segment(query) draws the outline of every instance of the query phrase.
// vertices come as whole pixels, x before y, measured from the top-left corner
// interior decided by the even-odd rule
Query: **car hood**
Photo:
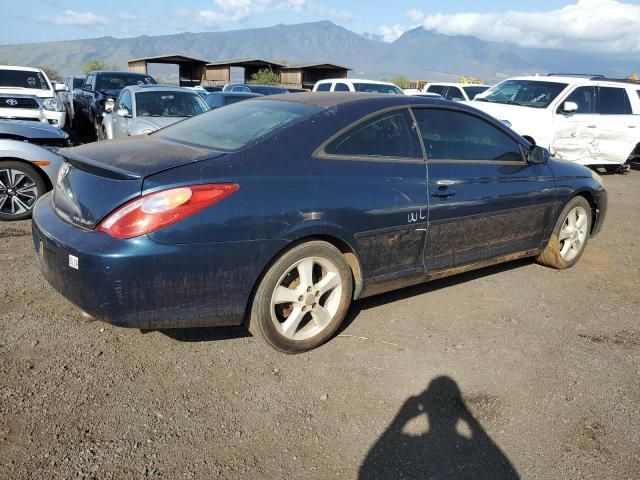
[[[140,178],[172,168],[187,164],[220,156],[225,153],[199,147],[187,145],[155,137],[139,137],[101,142],[96,142],[62,150],[59,152],[73,164],[85,170],[100,175],[116,178]]]
[[[118,96],[122,89],[103,89],[99,92],[106,96],[115,98]]]
[[[27,121],[9,120],[0,120],[0,136],[16,136],[30,139],[55,140],[63,140],[68,138],[68,134],[53,126],[40,122]]]
[[[0,93],[7,94],[11,94],[32,95],[36,96],[40,98],[51,98],[54,96],[54,92],[51,90],[34,89],[17,87],[0,87]]]

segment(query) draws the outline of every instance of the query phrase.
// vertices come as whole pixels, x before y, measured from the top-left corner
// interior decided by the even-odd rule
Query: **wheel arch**
[[[591,214],[592,218],[590,235],[593,232],[597,224],[596,220],[597,216],[597,205],[596,198],[593,192],[587,189],[586,189],[575,192],[576,193],[567,199],[562,208],[564,208],[572,199],[580,196],[584,198],[589,204],[591,208]]]
[[[42,168],[28,160],[22,158],[14,157],[0,157],[0,166],[4,162],[12,161],[21,163],[29,166],[35,169],[42,179],[46,186],[48,191],[52,190],[53,186],[51,180],[47,174]]]
[[[312,241],[323,241],[337,248],[342,254],[352,273],[354,282],[353,297],[354,300],[358,298],[363,290],[364,285],[362,268],[360,259],[352,245],[337,235],[333,235],[324,233],[308,233],[298,237],[276,252],[263,268],[253,284],[247,303],[245,310],[245,318],[248,322],[251,314],[251,308],[255,294],[259,286],[267,272],[278,259],[287,252],[300,245]]]

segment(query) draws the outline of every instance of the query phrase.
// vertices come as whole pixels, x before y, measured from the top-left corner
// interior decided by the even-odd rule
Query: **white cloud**
[[[217,28],[227,24],[241,22],[254,15],[267,13],[271,11],[286,10],[291,10],[297,12],[301,12],[306,11],[312,14],[340,22],[350,22],[353,18],[350,13],[320,6],[315,4],[310,0],[213,0],[219,9],[215,10],[202,10],[196,13],[196,22],[205,27]]]
[[[380,26],[379,31],[382,37],[382,40],[385,42],[391,43],[401,36],[405,31],[409,29],[408,27],[398,24],[391,26],[384,25]]]
[[[78,12],[71,10],[65,10],[64,13],[53,18],[53,23],[57,25],[63,25],[87,27],[104,26],[110,23],[106,17],[97,15],[91,12]]]
[[[556,10],[533,12],[509,11],[501,13],[493,13],[425,14],[417,8],[406,13],[413,27],[420,25],[427,29],[449,35],[472,35],[485,40],[516,43],[521,46],[586,51],[612,52],[640,52],[640,6],[615,0],[579,0],[575,3]],[[392,41],[410,27],[396,25],[392,27],[382,26],[381,31],[389,32],[388,41]]]

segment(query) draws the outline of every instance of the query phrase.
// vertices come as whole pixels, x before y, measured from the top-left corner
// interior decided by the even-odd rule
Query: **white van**
[[[328,79],[319,81],[314,85],[313,92],[357,92],[374,93],[397,94],[404,95],[404,92],[399,87],[392,83],[362,79],[348,79]]]
[[[640,156],[640,83],[628,80],[608,79],[602,76],[568,75],[551,75],[545,76],[530,76],[507,79],[479,95],[470,104],[502,121],[531,142],[549,149],[556,157],[592,167],[601,167],[611,172],[627,172],[630,167],[629,162]]]

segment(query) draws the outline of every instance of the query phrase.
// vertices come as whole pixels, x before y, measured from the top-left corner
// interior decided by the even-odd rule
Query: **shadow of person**
[[[359,476],[360,480],[379,479],[414,479],[437,480],[489,479],[496,480],[520,478],[515,469],[467,408],[455,381],[447,376],[435,378],[422,394],[407,400],[389,427],[370,450],[360,469]]]

